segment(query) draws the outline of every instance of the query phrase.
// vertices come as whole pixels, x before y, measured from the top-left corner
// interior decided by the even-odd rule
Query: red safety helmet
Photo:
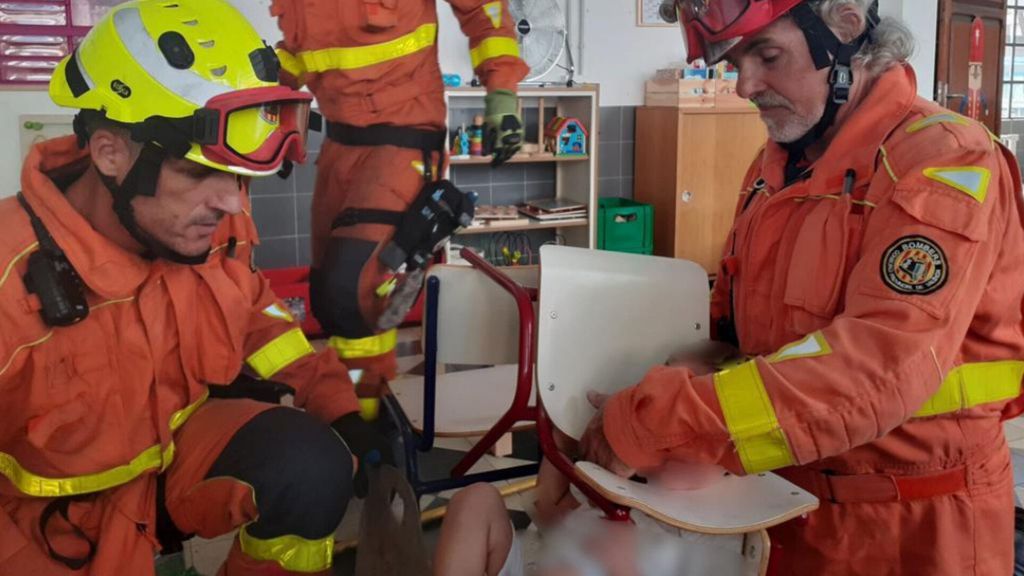
[[[698,59],[703,59],[711,66],[722,59],[728,51],[748,37],[756,34],[800,4],[804,0],[665,0],[661,12],[664,19],[679,22],[687,48],[687,59],[690,63]]]

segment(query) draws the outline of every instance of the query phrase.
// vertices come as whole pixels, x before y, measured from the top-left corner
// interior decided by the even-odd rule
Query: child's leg
[[[435,554],[434,567],[434,576],[497,576],[505,564],[513,543],[513,531],[505,505],[498,490],[489,484],[481,483],[467,487],[456,494],[449,505]]]

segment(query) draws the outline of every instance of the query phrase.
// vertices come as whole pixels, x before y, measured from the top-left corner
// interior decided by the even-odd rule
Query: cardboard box
[[[647,81],[645,85],[645,105],[655,107],[704,108],[713,108],[715,104],[715,84],[714,80],[698,79],[675,79],[671,81],[659,80]]]
[[[748,100],[740,97],[736,92],[737,81],[734,77],[729,79],[717,78],[712,80],[698,79],[681,79],[666,80],[656,79],[645,83],[645,105],[653,107],[697,108],[720,109],[725,111],[748,110],[753,108],[753,104]]]

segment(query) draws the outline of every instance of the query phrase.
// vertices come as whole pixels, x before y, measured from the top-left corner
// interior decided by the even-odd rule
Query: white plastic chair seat
[[[511,364],[437,375],[435,414],[435,434],[440,437],[471,437],[484,435],[510,409],[515,394],[518,369],[517,365]],[[423,413],[424,381],[422,376],[404,376],[387,384],[416,432],[423,433]],[[533,423],[523,423],[512,428],[516,431],[534,428]],[[531,406],[535,401],[536,389],[534,386],[531,393]]]

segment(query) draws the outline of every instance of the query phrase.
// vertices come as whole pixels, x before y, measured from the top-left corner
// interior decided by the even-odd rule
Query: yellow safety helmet
[[[225,0],[136,0],[114,7],[86,36],[79,47],[57,66],[49,87],[50,96],[58,106],[102,112],[108,119],[128,125],[135,140],[160,145],[167,153],[224,171],[247,176],[276,174],[287,161],[304,161],[311,95],[278,84],[279,63],[275,54],[243,16]]]

